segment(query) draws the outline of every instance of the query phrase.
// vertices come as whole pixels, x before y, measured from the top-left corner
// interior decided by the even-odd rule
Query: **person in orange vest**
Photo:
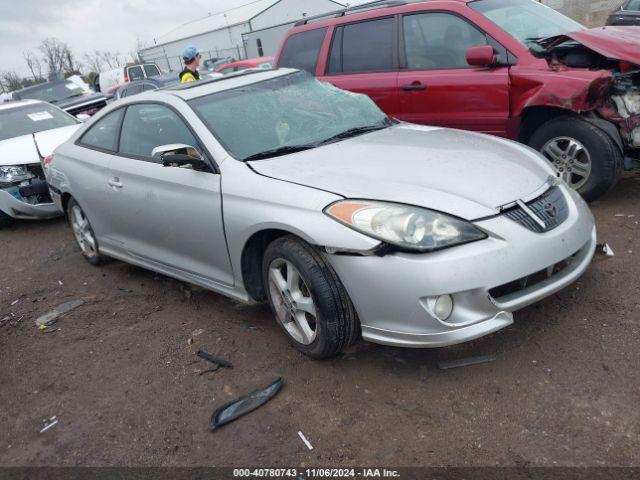
[[[180,81],[182,84],[187,83],[203,79],[198,69],[202,55],[201,56],[202,51],[193,46],[187,46],[183,51],[182,55],[185,66],[179,75]]]

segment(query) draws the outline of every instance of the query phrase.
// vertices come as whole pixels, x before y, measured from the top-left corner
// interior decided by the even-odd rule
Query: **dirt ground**
[[[593,206],[601,240],[609,243],[616,256],[595,262],[582,279],[561,293],[516,314],[516,324],[489,337],[460,346],[434,350],[406,350],[359,343],[340,358],[317,363],[292,350],[266,307],[245,307],[214,293],[197,290],[190,294],[181,283],[119,262],[96,268],[83,261],[63,220],[17,224],[0,232],[0,319],[11,317],[0,324],[0,466],[52,465],[121,466],[361,466],[365,465],[538,466],[640,466],[640,180],[640,175],[630,175],[605,199]],[[281,375],[287,383],[279,395],[266,406],[216,432],[208,431],[208,418],[217,406],[256,388],[263,387]],[[80,298],[87,302],[57,322],[58,332],[39,333],[33,321],[63,302]],[[208,365],[193,355],[200,347],[231,360],[234,368],[198,375]],[[437,362],[474,355],[496,355],[495,362],[441,371]],[[56,415],[60,422],[42,434],[43,420]],[[309,451],[296,432],[303,432],[315,448]],[[204,330],[189,346],[187,341],[198,328]]]

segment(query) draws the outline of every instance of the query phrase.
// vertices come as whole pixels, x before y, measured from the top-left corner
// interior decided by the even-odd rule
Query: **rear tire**
[[[80,248],[83,256],[91,265],[101,265],[109,259],[99,253],[98,241],[86,215],[75,199],[71,198],[67,205],[67,217],[70,225],[73,231],[76,242]]]
[[[277,239],[268,246],[264,256],[262,269],[263,279],[268,300],[275,317],[294,347],[311,358],[320,359],[335,356],[354,342],[359,337],[359,325],[355,310],[344,287],[333,269],[315,248],[293,236],[286,236]]]
[[[591,202],[602,196],[612,189],[621,176],[623,169],[623,155],[619,147],[609,135],[601,129],[587,121],[575,116],[561,116],[546,122],[534,132],[529,141],[529,145],[543,154],[549,161],[556,171],[559,177],[563,178],[570,186],[579,192],[586,201]]]
[[[13,218],[1,211],[0,212],[0,229],[6,228],[7,227],[13,224],[14,220]]]

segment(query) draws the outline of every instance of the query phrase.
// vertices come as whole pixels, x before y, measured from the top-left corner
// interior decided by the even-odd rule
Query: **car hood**
[[[539,43],[548,48],[552,48],[569,39],[573,40],[598,53],[610,59],[625,61],[633,64],[640,65],[640,34],[640,30],[635,26],[606,26],[608,27],[597,28],[567,33],[563,35],[548,38]]]
[[[43,156],[49,155],[61,144],[68,140],[71,136],[80,126],[79,124],[36,133],[33,135],[30,134],[5,140],[0,142],[0,165],[19,165],[39,163],[40,159],[38,152]],[[34,135],[37,143],[37,149],[34,141]]]
[[[536,152],[517,143],[495,137],[456,130],[401,124],[390,128],[299,153],[269,159],[249,162],[252,169],[262,175],[335,193],[345,197],[389,201],[422,206],[472,220],[496,214],[501,206],[526,197],[540,190],[554,172]]]

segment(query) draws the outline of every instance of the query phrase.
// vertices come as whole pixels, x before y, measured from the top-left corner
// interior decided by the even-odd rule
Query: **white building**
[[[232,57],[239,59],[275,54],[282,35],[272,33],[263,39],[253,38],[245,45],[242,35],[280,25],[289,25],[302,18],[326,13],[344,8],[344,4],[331,0],[257,0],[240,7],[190,22],[154,39],[155,44],[138,52],[145,62],[154,62],[168,70],[182,70],[181,53],[185,46],[193,45],[204,50],[204,60],[211,58]]]

